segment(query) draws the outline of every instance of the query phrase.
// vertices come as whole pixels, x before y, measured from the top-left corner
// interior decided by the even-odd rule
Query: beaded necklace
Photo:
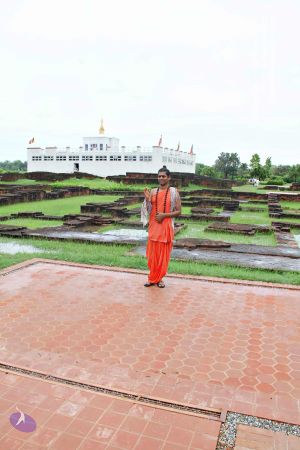
[[[159,186],[157,189],[156,195],[155,212],[157,215],[158,211],[158,200]],[[167,198],[169,190],[169,185],[168,188],[167,188],[164,200],[164,208],[163,213],[167,212],[166,211],[166,206]]]

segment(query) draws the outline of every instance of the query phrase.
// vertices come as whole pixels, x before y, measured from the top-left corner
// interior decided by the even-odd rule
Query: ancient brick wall
[[[292,191],[300,191],[300,184],[299,182],[295,182],[291,184],[290,189]]]

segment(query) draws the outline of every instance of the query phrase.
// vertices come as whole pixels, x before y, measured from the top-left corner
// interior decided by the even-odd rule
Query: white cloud
[[[125,145],[152,145],[163,132],[166,145],[175,146],[179,139],[187,149],[193,142],[200,161],[212,163],[221,151],[237,151],[244,161],[254,152],[273,154],[273,162],[297,163],[300,135],[299,119],[300,115],[300,74],[297,47],[300,35],[297,22],[300,6],[295,0],[287,0],[284,5],[278,0],[244,2],[215,0],[154,0],[150,2],[131,0],[87,0],[83,1],[55,0],[12,0],[9,7],[3,5],[0,21],[0,39],[6,44],[1,46],[0,125],[1,136],[0,159],[26,158],[26,142],[33,134],[41,145],[80,145],[81,136],[96,133],[100,118],[104,116],[108,134],[118,135]]]
[[[244,14],[233,13],[228,9],[221,7],[222,3],[208,0],[189,0],[185,2],[177,0],[154,0],[150,2],[134,0],[123,1],[119,0],[84,0],[54,0],[42,2],[38,0],[26,0],[13,16],[10,25],[11,30],[17,34],[28,33],[29,29],[32,36],[53,40],[81,40],[90,41],[94,39],[101,38],[112,40],[121,40],[126,42],[155,44],[168,43],[173,45],[187,43],[197,44],[202,46],[223,39],[225,30],[227,39],[234,39],[252,35],[258,27],[255,18],[251,18]]]

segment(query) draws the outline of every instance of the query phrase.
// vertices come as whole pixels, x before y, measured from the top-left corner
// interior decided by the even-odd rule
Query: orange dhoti
[[[160,223],[156,222],[155,218],[156,210],[156,194],[151,197],[152,208],[149,221],[148,240],[146,255],[150,272],[148,277],[149,283],[158,283],[166,275],[172,249],[174,236],[173,223],[171,218],[166,218]],[[164,206],[166,191],[161,189],[158,194],[157,205],[157,212],[164,212]],[[166,203],[165,212],[170,213],[170,192],[168,192]]]
[[[173,243],[171,242],[166,243],[154,241],[149,240],[147,246],[146,255],[148,259],[148,267],[150,271],[148,278],[149,282],[155,284],[162,280],[162,278],[166,275],[168,268],[169,261]]]

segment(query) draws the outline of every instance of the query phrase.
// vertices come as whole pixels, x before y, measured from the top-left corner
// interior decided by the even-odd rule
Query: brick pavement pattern
[[[100,394],[83,391],[76,388],[0,371],[0,450],[105,450],[200,450],[215,450],[221,422],[152,407]],[[16,407],[35,419],[38,428],[32,433],[24,433],[17,430],[10,425],[9,418],[11,414],[16,412]]]
[[[167,277],[167,289],[144,288],[145,275],[137,271],[105,270],[101,268],[72,264],[38,261],[33,264],[26,264],[0,278],[0,327],[1,333],[0,362],[27,368],[83,382],[200,407],[222,409],[300,424],[300,307],[300,289],[245,282],[238,283],[179,277]]]
[[[234,450],[299,450],[300,446],[300,438],[292,435],[286,435],[285,433],[262,429],[239,424],[237,430],[237,436],[235,445]]]

